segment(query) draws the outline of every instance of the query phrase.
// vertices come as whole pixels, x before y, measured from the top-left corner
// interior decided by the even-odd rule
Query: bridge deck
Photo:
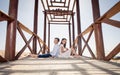
[[[80,58],[75,58],[63,59],[53,58],[55,59],[51,58],[44,59],[34,58],[27,58],[23,59],[12,62],[1,64],[0,65],[0,75],[65,75],[63,74],[68,75],[120,75],[120,64],[113,63],[109,62],[88,59]]]

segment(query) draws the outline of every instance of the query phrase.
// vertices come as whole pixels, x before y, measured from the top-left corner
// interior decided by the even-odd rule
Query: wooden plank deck
[[[120,64],[109,62],[88,59],[80,58],[71,58],[67,59],[49,58],[45,59],[33,58],[29,58],[31,57],[19,60],[12,62],[0,64],[0,75],[120,75]]]

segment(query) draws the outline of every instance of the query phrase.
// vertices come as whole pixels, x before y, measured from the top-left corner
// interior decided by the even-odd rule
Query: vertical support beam
[[[9,9],[9,13],[10,17],[14,18],[14,21],[10,22],[9,21],[7,25],[7,29],[6,42],[5,55],[5,57],[8,61],[9,60],[15,60],[15,55],[16,41],[16,35],[17,23],[17,19],[18,5],[18,0],[10,0]]]
[[[38,0],[35,0],[34,11],[34,29],[33,30],[35,34],[37,34],[38,21]],[[33,39],[33,51],[35,55],[37,52],[37,37],[35,36]]]
[[[45,46],[46,40],[46,21],[47,23],[46,19],[47,15],[45,10],[44,13],[44,31],[43,35],[44,33],[43,39],[44,37],[43,41],[44,39],[44,43],[43,52],[41,53],[45,54],[45,52],[46,44]]]
[[[78,36],[81,32],[81,26],[80,13],[80,9],[79,0],[76,0],[76,6],[77,18],[77,28]],[[78,38],[78,54],[81,55],[83,54],[81,52],[82,48],[82,43],[80,35]]]
[[[102,31],[102,27],[100,23],[95,25],[94,26],[95,38],[96,44],[96,48],[97,52],[96,50],[97,54],[97,59],[100,60],[104,60],[105,56],[104,49],[103,38]],[[97,0],[92,0],[92,4],[93,14],[94,23],[100,16],[99,3],[99,1]]]
[[[73,38],[72,36],[73,40],[72,40],[74,44],[75,39],[75,32],[74,21],[74,14],[70,15],[72,16],[72,32],[73,36],[72,34]]]
[[[50,50],[50,23],[48,23],[48,49],[49,47],[48,52],[49,54]]]
[[[69,32],[69,48],[71,48],[71,26],[70,22],[68,26]]]

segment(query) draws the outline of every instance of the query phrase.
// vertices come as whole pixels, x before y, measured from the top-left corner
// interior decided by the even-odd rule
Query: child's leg
[[[49,54],[38,55],[38,58],[45,58],[52,57],[52,55],[48,53]]]

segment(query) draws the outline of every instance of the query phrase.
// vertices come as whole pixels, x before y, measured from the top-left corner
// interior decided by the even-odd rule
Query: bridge
[[[105,53],[103,36],[102,31],[102,23],[106,23],[108,25],[115,27],[120,28],[120,21],[114,20],[110,18],[119,13],[120,13],[120,1],[119,1],[103,15],[101,17],[100,14],[99,0],[91,0],[93,15],[93,22],[88,28],[83,31],[81,29],[80,9],[80,5],[79,0],[35,0],[34,13],[34,18],[33,31],[31,30],[25,25],[17,19],[18,11],[18,5],[19,1],[17,0],[10,0],[9,5],[9,14],[5,14],[4,12],[0,10],[0,22],[5,21],[7,21],[7,29],[6,40],[5,53],[5,57],[4,57],[0,55],[0,62],[7,62],[0,65],[0,74],[3,75],[9,74],[11,75],[24,74],[28,74],[32,75],[33,74],[56,75],[67,74],[78,75],[76,74],[83,75],[97,75],[95,74],[109,75],[113,74],[114,75],[119,75],[120,73],[120,64],[109,62],[112,59],[120,52],[120,42],[107,56]],[[73,47],[76,51],[79,56],[80,54],[80,58],[70,58],[66,59],[56,58],[55,59],[51,58],[44,59],[34,58],[27,57],[23,59],[19,59],[21,55],[25,52],[26,48],[28,48],[31,54],[38,54],[43,53],[41,54],[49,53],[50,51],[50,26],[53,24],[68,25],[69,31],[69,47]],[[44,17],[44,28],[43,39],[40,38],[38,34],[38,5],[39,1],[41,2],[44,9],[43,11]],[[18,31],[25,43],[25,44],[21,50],[16,54],[16,37],[17,31]],[[93,35],[95,37],[96,51],[96,55],[92,50],[92,49],[88,43],[90,39]],[[86,47],[91,55],[91,59],[90,57],[85,57],[84,58],[83,53],[85,50]],[[28,41],[27,39],[28,39],[25,35],[24,32],[25,32],[31,35],[31,36]],[[77,37],[75,37],[75,27],[76,25],[77,27]],[[76,18],[77,22],[75,26],[75,20],[74,14],[75,15],[76,14],[77,16]],[[88,35],[86,40],[84,35]],[[38,44],[40,49],[38,50],[37,44]],[[31,41],[32,43],[32,48],[30,45]],[[46,41],[48,38],[48,42]],[[84,43],[83,45],[82,47],[82,43]],[[94,35],[91,34],[95,33],[94,34]]]

